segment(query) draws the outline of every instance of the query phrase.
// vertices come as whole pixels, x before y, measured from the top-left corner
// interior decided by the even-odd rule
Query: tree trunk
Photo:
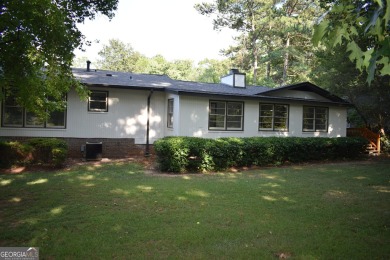
[[[271,67],[270,61],[268,61],[266,67],[266,79],[269,80],[270,79]]]
[[[254,36],[252,40],[253,56],[254,57],[253,62],[253,85],[257,85],[257,78],[258,60],[258,49],[256,43],[256,39],[258,38]],[[254,26],[253,29],[254,31]]]
[[[288,33],[285,47],[286,51],[284,59],[283,76],[282,80],[283,82],[283,86],[286,83],[287,79],[288,68],[289,62],[289,54],[288,49],[290,45],[290,34]]]
[[[257,85],[257,73],[258,65],[257,52],[255,52],[254,62],[253,73],[253,85]]]

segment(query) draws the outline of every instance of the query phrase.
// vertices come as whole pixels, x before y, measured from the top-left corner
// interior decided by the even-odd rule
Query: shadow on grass
[[[101,258],[269,258],[282,254],[298,258],[387,258],[390,254],[390,249],[386,246],[390,241],[389,235],[390,187],[388,170],[390,162],[384,162],[372,165],[315,165],[272,168],[233,173],[228,172],[202,175],[163,175],[145,174],[141,165],[119,162],[114,164],[84,165],[61,171],[25,173],[17,175],[0,175],[0,246],[38,246],[43,258],[86,258],[96,251]]]

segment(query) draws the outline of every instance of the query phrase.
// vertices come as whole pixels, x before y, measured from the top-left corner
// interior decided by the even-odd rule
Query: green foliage
[[[162,55],[157,55],[151,58],[149,58],[134,50],[129,42],[126,44],[117,39],[110,39],[108,45],[104,45],[102,50],[99,51],[100,58],[97,63],[98,68],[108,70],[141,73],[165,75],[178,80],[195,80],[196,76],[192,60],[176,60],[172,62],[167,61]]]
[[[197,73],[197,81],[211,83],[220,83],[220,80],[221,76],[225,75],[232,67],[231,63],[228,59],[220,61],[221,60],[209,59],[205,59],[201,61],[200,61],[197,68],[196,67]]]
[[[357,158],[364,151],[367,140],[360,138],[311,138],[289,137],[285,138],[275,137],[228,138],[209,139],[190,137],[167,137],[154,142],[154,146],[158,159],[160,170],[170,172],[189,172],[219,171],[236,166],[253,166],[278,165],[288,162],[297,163],[318,160],[334,160],[347,158],[350,159]]]
[[[322,6],[328,10],[320,19],[319,23],[314,27],[313,42],[317,45],[321,42],[330,49],[340,45],[344,45],[350,53],[349,59],[354,62],[360,71],[365,70],[367,73],[367,82],[372,83],[376,72],[382,75],[390,75],[390,37],[389,33],[390,29],[390,0],[367,0],[363,1],[353,0],[347,0],[335,1],[331,0],[322,2]],[[361,41],[361,39],[366,39],[366,41]]]
[[[382,126],[386,128],[390,126],[390,119],[389,115],[390,107],[390,76],[384,76],[376,75],[369,87],[366,81],[366,73],[358,70],[350,60],[345,46],[338,46],[331,50],[319,50],[315,53],[317,57],[316,62],[312,68],[311,76],[314,83],[341,97],[355,105],[355,114],[351,113],[347,117],[353,128],[354,127],[362,126],[360,118],[364,119],[363,126],[368,126],[381,128]],[[362,44],[368,40],[361,39]]]
[[[63,97],[71,88],[75,88],[78,93],[84,98],[87,94],[85,89],[74,77],[70,68],[73,57],[74,48],[81,48],[85,42],[84,37],[75,25],[88,18],[93,19],[98,12],[112,18],[117,7],[118,0],[103,0],[91,1],[77,0],[73,1],[61,0],[30,0],[26,1],[18,0],[3,0],[0,5],[0,89],[4,89],[10,94],[16,97],[16,102],[20,105],[42,117],[48,116],[49,112],[63,108]]]
[[[390,154],[390,138],[388,136],[384,135],[381,138],[381,152],[385,153]]]
[[[28,140],[28,144],[32,147],[32,159],[33,163],[40,164],[47,164],[55,167],[59,167],[63,165],[67,156],[68,148],[67,143],[63,140],[58,139],[54,138],[36,138]]]
[[[209,143],[212,140],[193,137],[168,137],[157,140],[154,144],[154,148],[158,157],[157,159],[161,170],[169,172],[184,172],[188,170],[193,171],[207,171],[213,169],[213,162],[210,156],[206,151],[206,148],[210,147]]]
[[[134,50],[130,44],[125,44],[117,39],[110,39],[108,45],[104,45],[102,50],[98,53],[101,58],[98,62],[97,66],[102,69],[108,70],[128,72],[133,72],[138,69],[137,64],[139,60],[143,56],[138,52],[134,51]]]
[[[126,44],[116,39],[110,39],[108,45],[104,45],[102,50],[99,51],[100,58],[97,63],[97,67],[100,69],[138,73],[166,75],[173,79],[191,81],[214,83],[219,83],[221,76],[226,74],[231,67],[230,60],[221,60],[223,61],[206,59],[201,61],[195,66],[193,60],[180,60],[168,61],[161,55],[157,55],[151,58],[149,58],[134,50],[129,42]],[[74,60],[74,65],[81,67],[85,67],[86,58],[81,58]]]
[[[0,141],[0,153],[1,157],[0,162],[0,168],[8,168],[16,164],[25,162],[27,160],[31,147],[27,145],[15,141],[11,142],[5,141]]]
[[[237,31],[236,44],[222,51],[226,56],[231,57],[234,65],[243,71],[247,71],[252,84],[256,85],[265,81],[274,82],[278,85],[301,81],[307,81],[308,67],[313,58],[312,51],[311,36],[312,20],[319,8],[317,1],[286,1],[256,0],[252,1],[242,0],[216,0],[211,3],[208,2],[194,5],[201,15],[213,16],[214,29],[229,28]]]

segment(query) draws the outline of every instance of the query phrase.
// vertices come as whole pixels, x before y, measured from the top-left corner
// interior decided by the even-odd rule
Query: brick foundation
[[[128,157],[144,155],[145,151],[145,145],[139,145],[135,144],[133,138],[58,138],[66,141],[68,145],[68,157],[73,158],[82,158],[86,155],[82,151],[82,146],[86,147],[85,146],[86,142],[96,143],[97,142],[102,142],[102,158],[124,158]],[[1,137],[2,140],[16,141],[23,142],[34,137]],[[153,152],[153,148],[150,144],[150,151]]]

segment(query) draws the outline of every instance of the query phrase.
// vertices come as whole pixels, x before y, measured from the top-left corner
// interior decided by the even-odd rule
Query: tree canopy
[[[318,23],[315,27],[315,32],[313,36],[313,40],[316,45],[320,42],[324,44],[329,48],[334,48],[339,45],[343,45],[347,46],[347,52],[349,52],[349,59],[354,62],[359,70],[365,70],[367,73],[367,80],[369,83],[373,81],[376,71],[379,71],[379,75],[390,75],[390,0],[322,0],[321,5],[327,11],[319,18]],[[363,38],[367,40],[364,41],[358,41]]]
[[[124,43],[117,39],[110,39],[107,44],[105,44],[99,52],[100,57],[96,64],[97,68],[116,71],[153,74],[167,75],[173,79],[191,81],[196,81],[214,83],[219,83],[221,75],[225,75],[229,70],[231,68],[229,60],[218,61],[220,60],[205,59],[201,61],[196,65],[193,60],[179,60],[181,59],[170,61],[166,60],[163,55],[157,55],[151,58],[147,57],[135,50],[133,48],[130,43]],[[75,60],[75,64],[84,67],[86,59]]]
[[[98,12],[111,18],[114,16],[114,12],[117,8],[118,0],[97,0],[93,1],[75,0],[71,1],[65,0],[3,0],[0,4],[0,86],[3,90],[1,96],[1,100],[12,95],[16,103],[24,107],[29,111],[45,116],[49,110],[55,110],[63,107],[63,97],[73,86],[81,94],[85,93],[83,87],[74,79],[70,67],[74,56],[73,52],[75,48],[82,48],[84,44],[88,44],[85,38],[75,25],[81,23],[86,19],[93,19]]]
[[[311,23],[316,12],[319,7],[313,1],[295,0],[282,1],[278,2],[271,0],[216,0],[212,3],[204,3],[194,6],[201,14],[214,17],[213,23],[215,29],[226,27],[236,30],[239,34],[236,38],[236,45],[224,50],[225,54],[233,59],[234,65],[246,70],[252,70],[253,74],[251,76],[253,85],[265,82],[272,85],[280,85],[290,83],[299,80],[307,80],[307,68],[311,60]],[[259,76],[259,72],[263,72],[263,80]]]

